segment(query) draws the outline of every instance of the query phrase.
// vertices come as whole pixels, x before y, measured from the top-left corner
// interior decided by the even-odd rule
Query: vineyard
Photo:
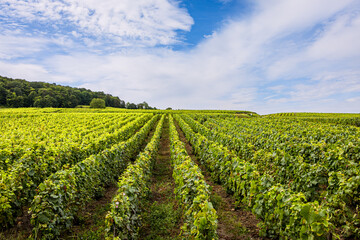
[[[0,109],[0,224],[1,228],[0,239],[269,239],[360,239],[360,114],[331,114],[285,113],[260,116],[256,113],[244,111],[202,111],[120,110],[108,108],[103,110],[81,109]]]

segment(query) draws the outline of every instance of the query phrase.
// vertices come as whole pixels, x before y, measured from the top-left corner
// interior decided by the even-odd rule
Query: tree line
[[[106,106],[111,107],[133,109],[156,109],[151,107],[145,102],[137,104],[126,102],[118,97],[113,96],[100,91],[95,92],[84,88],[77,88],[42,82],[31,82],[21,79],[14,79],[0,76],[0,106],[7,107],[45,107],[68,108],[73,108],[79,105],[90,105],[91,100],[95,98],[99,98],[105,101]]]

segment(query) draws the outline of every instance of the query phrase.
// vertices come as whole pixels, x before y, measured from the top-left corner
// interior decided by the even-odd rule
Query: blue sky
[[[105,91],[131,102],[147,101],[150,105],[160,108],[171,107],[175,109],[237,109],[250,110],[262,113],[307,111],[316,112],[360,112],[360,2],[356,0],[266,0],[136,0],[102,0],[63,0],[59,1],[45,0],[0,0],[0,75],[32,81],[41,81]]]

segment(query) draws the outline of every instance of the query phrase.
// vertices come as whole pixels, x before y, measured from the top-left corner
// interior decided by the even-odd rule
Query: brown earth
[[[22,214],[18,217],[16,219],[16,223],[13,227],[6,230],[0,233],[0,238],[1,240],[10,239],[27,239],[30,235],[32,231],[32,226],[30,223],[31,215],[27,212],[29,212],[29,208],[25,206],[22,210]]]

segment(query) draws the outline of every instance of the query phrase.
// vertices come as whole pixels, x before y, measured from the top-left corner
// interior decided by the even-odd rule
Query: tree
[[[106,106],[120,108],[121,106],[121,102],[119,98],[117,97],[112,96],[110,95],[106,95],[105,99],[106,105]]]
[[[48,95],[44,96],[46,97],[39,96],[35,97],[34,100],[34,107],[38,107],[42,108],[47,107],[54,107],[56,104],[56,100],[52,97]]]
[[[126,109],[137,109],[137,105],[133,103],[127,102],[126,105]]]
[[[0,105],[6,105],[7,101],[7,98],[8,90],[7,90],[2,86],[0,84]]]
[[[33,90],[33,92],[32,90],[26,98],[25,96],[24,103],[24,107],[32,107],[34,103],[34,100],[37,96],[37,94],[35,90]]]
[[[144,101],[143,104],[144,108],[147,109],[151,109],[151,108],[148,104],[148,103]]]
[[[7,97],[7,105],[10,107],[21,107],[23,106],[24,98],[21,96],[17,96],[15,92],[8,94]]]
[[[138,104],[137,105],[137,109],[143,109],[146,107],[142,104],[144,103],[140,103]]]
[[[65,102],[66,107],[73,108],[77,106],[79,102],[76,97],[75,95],[67,95],[67,99],[66,97]],[[104,107],[105,109],[105,106]]]
[[[75,88],[68,86],[61,86],[54,83],[53,84],[42,82],[30,82],[20,79],[13,79],[0,76],[0,106],[15,107],[30,107],[34,106],[39,107],[53,107],[72,108],[78,105],[89,105],[93,98],[99,98],[105,100],[105,106],[112,107],[121,108],[138,109],[137,105],[133,103],[129,103],[125,104],[125,101],[120,99],[120,98],[100,91],[96,92],[83,88]],[[139,104],[139,109],[153,109],[145,102]]]
[[[103,99],[97,98],[93,98],[90,103],[90,108],[103,108],[107,107],[105,105],[105,101]]]
[[[125,101],[120,99],[120,108],[125,108],[125,106],[126,108]]]
[[[84,90],[81,92],[80,99],[80,103],[78,104],[83,105],[89,105],[92,99],[92,97],[90,93],[88,91]]]

